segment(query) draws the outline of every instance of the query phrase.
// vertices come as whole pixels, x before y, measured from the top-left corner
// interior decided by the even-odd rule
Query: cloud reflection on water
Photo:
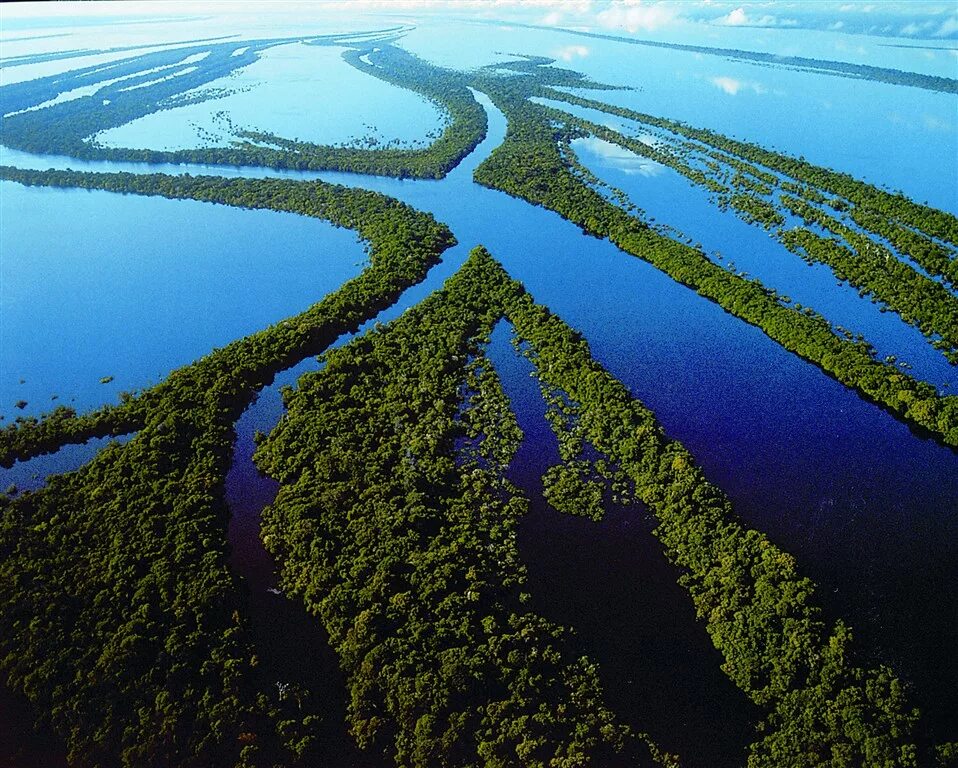
[[[578,153],[583,150],[591,154],[599,160],[607,167],[614,168],[628,175],[638,175],[646,177],[652,177],[657,176],[665,170],[664,166],[654,161],[636,154],[624,148],[591,135],[590,137],[574,139],[572,143],[573,149]]]
[[[710,82],[728,95],[736,96],[741,91],[748,90],[760,95],[764,94],[768,92],[767,88],[758,82],[741,80],[726,76],[711,77],[708,82]]]

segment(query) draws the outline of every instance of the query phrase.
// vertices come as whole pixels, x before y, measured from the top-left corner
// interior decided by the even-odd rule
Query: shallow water
[[[371,137],[383,144],[396,140],[406,146],[423,139],[426,133],[441,131],[445,121],[437,108],[421,96],[365,75],[342,60],[343,48],[314,46],[297,43],[267,49],[255,63],[208,85],[205,89],[227,89],[232,95],[186,106],[158,111],[97,135],[97,140],[105,146],[174,150],[210,146],[227,146],[236,138],[217,113],[226,111],[237,129],[255,129],[283,137],[323,144],[338,144]]]

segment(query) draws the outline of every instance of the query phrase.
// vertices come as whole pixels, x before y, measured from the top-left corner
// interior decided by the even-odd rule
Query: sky
[[[641,34],[696,25],[702,26],[813,29],[837,32],[945,41],[958,39],[958,3],[953,0],[777,0],[773,2],[744,2],[740,0],[345,0],[268,2],[269,11],[309,12],[326,11],[350,13],[373,12],[400,13],[455,13],[503,18],[529,23]],[[0,32],[28,28],[29,20],[56,17],[135,17],[180,15],[186,9],[193,14],[262,13],[263,3],[238,0],[186,3],[133,0],[122,3],[109,2],[0,3]]]

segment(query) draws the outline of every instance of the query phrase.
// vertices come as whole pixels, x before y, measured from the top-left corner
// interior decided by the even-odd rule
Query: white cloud
[[[748,24],[748,18],[743,8],[739,7],[717,21],[718,23],[730,26],[738,26]]]
[[[828,25],[827,29],[831,31],[838,31],[844,27],[844,21],[838,21]]]
[[[608,28],[626,29],[630,34],[641,30],[650,31],[657,29],[674,21],[677,15],[676,9],[663,3],[645,3],[641,0],[614,0],[608,7],[597,14],[596,20],[602,26]]]
[[[539,22],[543,25],[550,26],[556,26],[560,24],[563,18],[561,13],[557,11],[553,11],[542,18]]]
[[[559,59],[568,62],[576,58],[583,58],[589,56],[590,50],[588,47],[580,45],[568,45],[552,52],[552,55]]]
[[[920,27],[916,24],[912,22],[904,26],[900,29],[899,34],[903,36],[913,36],[917,35],[920,31]]]
[[[746,26],[765,27],[776,26],[778,23],[774,16],[767,14],[760,17],[750,17],[746,12],[743,6],[735,9],[726,15],[716,20],[716,23],[725,26]],[[786,20],[789,25],[795,25],[794,20]]]
[[[741,81],[728,77],[716,77],[709,80],[711,82],[729,95],[736,95],[742,87]]]

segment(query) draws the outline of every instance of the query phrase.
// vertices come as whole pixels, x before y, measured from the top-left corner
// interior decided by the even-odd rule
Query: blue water
[[[424,57],[451,66],[469,67],[502,60],[512,53],[533,54],[557,58],[557,65],[587,74],[596,81],[633,88],[619,91],[581,91],[581,95],[713,130],[810,160],[814,163],[846,172],[875,184],[903,190],[915,199],[958,213],[958,165],[941,161],[958,156],[958,120],[954,95],[880,83],[772,67],[715,56],[578,37],[567,33],[483,24],[452,25],[438,22],[422,25],[404,39],[404,46]],[[700,31],[670,29],[659,35],[635,35],[698,45],[721,46],[857,62],[958,78],[958,60],[951,51],[934,52],[879,46],[896,40],[822,32],[801,34],[790,30],[723,29],[712,27]],[[596,28],[597,33],[623,34],[622,30]],[[464,35],[471,45],[461,44]]]
[[[361,271],[368,258],[354,233],[315,219],[271,211],[247,211],[200,202],[123,195],[99,191],[28,188],[8,181],[0,184],[2,308],[0,335],[0,412],[9,420],[18,415],[37,415],[60,403],[84,410],[117,400],[118,394],[160,382],[171,371],[227,343],[301,311]],[[20,399],[29,403],[23,410],[13,407]]]
[[[230,95],[195,104],[154,112],[125,125],[99,133],[96,139],[105,146],[177,150],[205,146],[210,135],[214,146],[228,146],[235,136],[216,114],[227,111],[236,128],[261,130],[286,138],[325,144],[345,143],[371,136],[381,143],[397,141],[406,147],[423,140],[427,132],[441,132],[445,122],[438,108],[420,96],[364,74],[342,60],[343,48],[311,46],[297,43],[269,49],[255,63],[224,78],[210,83],[208,89],[226,89]]]
[[[34,490],[43,487],[50,476],[75,470],[89,462],[104,448],[113,442],[122,443],[127,442],[133,435],[92,439],[82,444],[64,446],[52,454],[39,455],[26,461],[15,463],[11,468],[0,468],[0,490],[6,490],[13,486],[20,492]]]
[[[461,241],[427,277],[379,320],[388,320],[439,286],[480,242],[542,302],[585,335],[596,358],[656,412],[668,433],[691,449],[710,479],[726,491],[743,519],[795,555],[803,571],[821,584],[818,600],[832,613],[849,619],[865,646],[916,682],[919,702],[944,737],[958,739],[957,597],[939,586],[958,580],[958,565],[951,545],[958,533],[958,455],[917,437],[892,417],[665,275],[548,212],[471,183],[472,169],[504,136],[505,118],[483,97],[490,119],[489,139],[443,182],[405,181],[341,174],[283,174],[261,169],[206,169],[224,175],[319,178],[382,191],[438,216]],[[13,416],[12,400],[29,391],[30,409],[56,392],[87,407],[111,399],[119,389],[143,386],[215,346],[304,308],[345,278],[299,285],[322,225],[292,215],[239,211],[203,204],[96,193],[30,190],[4,183],[4,271],[9,247],[19,246],[28,293],[53,312],[47,324],[22,319],[20,334],[8,336],[19,366],[35,366],[28,377],[15,370],[3,386],[3,412]],[[643,91],[604,93],[601,97],[754,140],[890,186],[954,211],[957,184],[940,159],[955,156],[955,130],[907,127],[883,117],[883,110],[954,124],[953,99],[912,89],[758,67],[676,53],[590,41],[588,53],[569,65],[607,80],[637,79]],[[406,38],[415,51],[441,50],[481,64],[505,58],[490,51],[547,52],[569,42],[568,35],[476,30],[471,46],[460,45],[434,28],[420,30]],[[753,275],[773,264],[794,298],[816,289],[817,272],[798,262],[793,273],[771,260],[749,264],[724,244],[727,237],[755,238],[729,223],[715,246]],[[34,159],[3,150],[0,162],[98,170],[164,171],[160,167]],[[835,304],[808,301],[831,318],[848,317],[880,326],[847,292],[822,290]],[[673,196],[677,222],[717,222],[690,204],[687,190]],[[321,251],[345,253],[343,268],[362,259],[350,233],[332,233],[343,240]],[[533,397],[513,398],[524,427],[542,417]],[[596,563],[577,560],[573,546],[556,549],[556,560],[581,574]],[[630,541],[622,517],[614,517],[595,548],[618,537]],[[644,183],[661,192],[662,177],[630,179],[638,196]],[[230,493],[256,486],[256,479],[241,473]],[[78,312],[96,293],[95,323]],[[257,235],[271,259],[251,258]],[[15,217],[6,213],[9,198],[22,201]],[[43,294],[48,271],[54,278],[54,295]],[[172,166],[169,172],[205,172],[201,167]],[[761,87],[735,86],[719,78],[759,83]],[[60,272],[65,259],[83,280]],[[104,374],[117,376],[109,386],[96,383]],[[127,257],[133,241],[137,260]]]
[[[669,225],[701,246],[719,263],[734,266],[737,272],[745,272],[804,306],[811,307],[833,323],[865,336],[880,356],[893,355],[912,366],[911,374],[937,386],[958,387],[958,372],[941,353],[934,349],[918,329],[905,323],[894,312],[883,312],[868,298],[860,297],[857,289],[847,284],[839,285],[833,271],[825,264],[809,265],[769,236],[762,227],[746,223],[732,209],[720,210],[710,199],[707,190],[693,184],[672,169],[657,165],[654,171],[636,172],[633,161],[620,155],[631,153],[618,147],[616,153],[610,154],[602,144],[576,139],[572,144],[579,161],[604,182],[621,190],[657,224]]]
[[[278,374],[271,385],[262,389],[237,422],[232,466],[226,478],[226,499],[231,511],[231,516],[228,537],[233,550],[232,561],[235,567],[242,572],[255,592],[269,591],[277,586],[273,561],[263,547],[259,537],[260,513],[264,507],[273,501],[278,490],[278,482],[260,474],[251,459],[255,449],[254,436],[256,432],[269,433],[274,428],[285,411],[280,391],[283,386],[293,386],[302,374],[320,369],[315,357],[309,357],[297,365]]]

